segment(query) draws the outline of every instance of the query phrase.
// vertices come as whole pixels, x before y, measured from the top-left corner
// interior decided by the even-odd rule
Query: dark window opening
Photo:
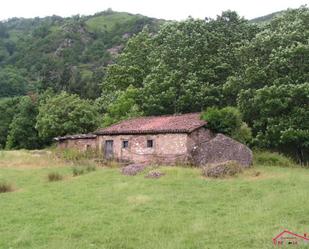
[[[128,148],[129,142],[127,141],[122,141],[122,148]]]
[[[91,149],[91,147],[88,143],[86,146],[86,149],[87,151]]]
[[[147,146],[148,148],[152,148],[153,146],[153,140],[147,140]]]

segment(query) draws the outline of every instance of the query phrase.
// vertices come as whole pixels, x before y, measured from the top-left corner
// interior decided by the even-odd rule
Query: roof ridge
[[[207,124],[207,122],[200,119],[200,112],[193,112],[195,113],[175,114],[171,114],[156,116],[146,116],[136,117],[121,121],[114,124],[108,127],[98,129],[93,133],[98,134],[130,134],[163,133],[190,133],[196,129],[203,126]]]

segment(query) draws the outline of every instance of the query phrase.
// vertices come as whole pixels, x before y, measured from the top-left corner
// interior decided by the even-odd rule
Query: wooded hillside
[[[0,120],[0,146],[8,148],[35,148],[49,145],[53,136],[92,131],[97,127],[110,124],[126,118],[143,115],[155,115],[204,111],[210,122],[221,127],[228,127],[228,117],[236,117],[238,125],[232,132],[225,129],[218,130],[254,147],[277,150],[292,154],[300,161],[304,162],[308,156],[309,138],[309,9],[305,7],[293,10],[289,10],[275,17],[268,23],[261,26],[239,17],[236,12],[228,11],[213,19],[198,20],[190,18],[180,22],[172,21],[166,22],[137,15],[107,11],[92,16],[65,18],[55,16],[41,19],[12,19],[0,25],[0,57],[1,61],[0,76]]]

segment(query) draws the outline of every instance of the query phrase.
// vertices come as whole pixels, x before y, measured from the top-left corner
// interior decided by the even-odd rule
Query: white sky
[[[196,18],[213,17],[225,10],[229,9],[237,11],[241,15],[248,19],[268,14],[277,11],[289,8],[296,8],[302,5],[309,4],[309,0],[177,0],[90,0],[0,0],[0,21],[12,17],[34,17],[38,16],[42,17],[55,14],[62,16],[69,16],[77,14],[83,14],[85,15],[92,14],[111,8],[116,11],[123,11],[142,14],[151,17],[180,20],[186,19],[189,15]]]

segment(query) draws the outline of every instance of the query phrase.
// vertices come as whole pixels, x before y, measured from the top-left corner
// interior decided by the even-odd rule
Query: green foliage
[[[25,78],[18,70],[12,67],[1,68],[0,66],[0,98],[5,97],[11,97],[16,96],[25,95],[27,88],[27,82]]]
[[[76,167],[76,166],[72,168],[73,177],[74,176],[79,176],[84,174],[85,172],[85,171],[84,167]]]
[[[46,100],[46,102],[39,106],[39,114],[37,118],[37,122],[36,127],[38,130],[41,137],[50,139],[54,137],[68,134],[85,133],[92,131],[98,127],[99,114],[96,108],[91,101],[85,100],[80,99],[77,95],[70,94],[63,92],[59,95],[57,95]]]
[[[258,146],[266,148],[274,148],[287,147],[293,150],[295,150],[298,155],[298,160],[304,162],[305,160],[305,153],[309,147],[309,133],[308,129],[309,125],[309,105],[308,101],[309,91],[309,83],[303,83],[305,84],[293,85],[271,86],[256,90],[248,90],[241,93],[239,99],[239,107],[243,114],[245,119],[252,128],[255,136],[254,143]]]
[[[21,98],[15,110],[15,114],[10,124],[6,144],[6,149],[19,149],[23,148],[28,149],[32,149],[41,147],[43,145],[43,141],[39,138],[37,130],[35,128],[36,118],[38,113],[37,104],[35,100],[28,96],[26,96]],[[35,96],[32,97],[35,98]]]
[[[1,63],[0,74],[0,97],[9,96],[24,95],[28,88],[25,88],[30,81],[34,86],[35,90],[43,91],[48,88],[52,88],[57,92],[65,91],[77,94],[84,98],[97,98],[101,93],[99,84],[102,80],[104,75],[103,67],[110,63],[115,59],[115,55],[109,54],[109,49],[119,46],[122,47],[130,36],[142,30],[144,26],[149,25],[150,29],[155,30],[159,25],[159,21],[155,19],[139,15],[109,11],[98,13],[93,16],[75,16],[68,18],[63,18],[56,16],[41,18],[23,19],[25,18],[12,18],[5,22],[0,22],[0,59]],[[80,72],[86,68],[92,71],[93,75],[84,79]],[[13,66],[9,73],[6,66]],[[24,73],[20,77],[20,71]]]
[[[10,125],[15,115],[17,106],[20,100],[20,98],[15,97],[17,98],[8,98],[0,99],[0,121],[1,119],[0,126],[0,149],[5,147],[6,141],[7,141],[7,137],[9,130]]]
[[[138,106],[140,95],[140,91],[132,86],[129,86],[124,92],[120,92],[118,96],[114,102],[108,106],[107,111],[108,112],[104,115],[103,122],[103,126],[107,126],[125,119],[141,116],[143,115],[143,113],[140,109],[139,104]]]
[[[202,116],[201,116],[203,120],[207,121],[207,126],[214,131],[220,133],[231,135],[242,126],[242,119],[241,114],[236,108],[232,107],[227,107],[220,109],[215,107],[209,108],[208,108],[204,113],[203,111]]]
[[[254,154],[254,164],[257,165],[269,166],[286,167],[295,167],[297,166],[294,161],[290,158],[281,154],[276,152],[262,151],[255,151]]]
[[[94,165],[89,165],[87,166],[74,166],[72,169],[73,176],[79,176],[84,174],[87,173],[91,172],[96,171],[96,166]]]
[[[218,133],[222,133],[227,135],[243,143],[250,143],[252,138],[251,130],[246,123],[242,121],[242,116],[240,112],[237,108],[233,107],[227,107],[220,109],[215,107],[211,107],[202,113],[201,118],[207,122],[207,126],[212,130]]]
[[[251,40],[256,32],[257,28],[238,16],[235,12],[228,11],[224,13],[215,20],[197,20],[191,19],[181,22],[170,22],[163,25],[156,35],[150,34],[146,30],[130,40],[118,60],[116,64],[108,67],[103,85],[103,96],[106,91],[123,90],[131,85],[142,89],[143,100],[141,104],[142,111],[147,115],[199,111],[206,106],[223,104],[224,100],[222,92],[222,87],[228,76],[232,74],[237,70],[239,63],[235,53],[243,40]]]
[[[259,33],[255,37],[252,41],[240,49],[239,54],[242,66],[239,79],[242,83],[242,89],[255,88],[253,89],[262,88],[263,86],[293,84],[301,84],[308,82],[309,76],[308,68],[309,66],[309,49],[308,38],[309,22],[308,24],[309,13],[308,8],[303,7],[295,10],[289,10],[276,17]]]
[[[144,79],[149,73],[151,68],[150,63],[148,59],[149,54],[154,50],[150,34],[148,33],[149,29],[144,29],[143,31],[136,35],[131,38],[128,42],[123,52],[117,59],[117,63],[108,66],[107,69],[106,76],[103,83],[103,94],[119,90],[124,90],[131,85],[134,87],[142,87]]]

